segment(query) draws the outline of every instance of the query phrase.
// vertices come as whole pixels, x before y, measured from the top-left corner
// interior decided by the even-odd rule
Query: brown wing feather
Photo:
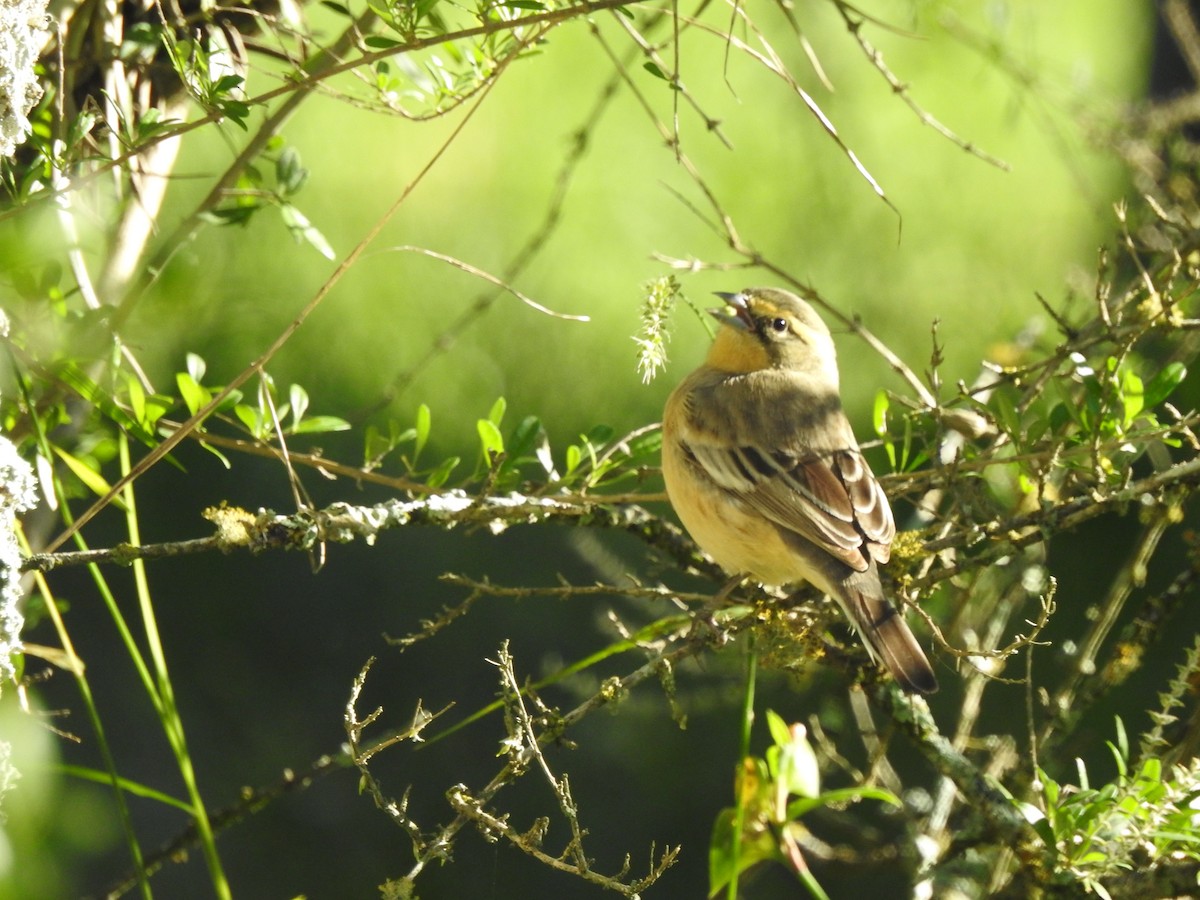
[[[832,464],[838,473],[853,507],[856,526],[863,536],[871,556],[880,563],[886,563],[890,557],[890,545],[895,535],[895,524],[887,497],[863,456],[857,451],[840,451],[834,455]]]
[[[741,378],[714,373],[707,373],[683,396],[685,429],[679,439],[702,475],[781,527],[798,534],[857,571],[865,571],[871,559],[886,562],[895,529],[887,499],[859,450],[836,394],[789,375],[787,392],[766,391],[761,380],[786,377],[777,372],[758,372]],[[761,445],[730,445],[728,435],[759,435]],[[783,403],[765,404],[766,396],[785,398]],[[819,445],[808,444],[814,434],[821,436]],[[723,392],[718,403],[715,391]]]
[[[894,534],[894,525],[886,498],[862,456],[855,450],[842,450],[832,454],[798,459],[788,454],[768,455],[749,447],[728,449],[709,446],[690,446],[693,457],[713,481],[783,528],[796,532],[857,571],[865,571],[871,558],[884,562],[888,557],[888,546]]]

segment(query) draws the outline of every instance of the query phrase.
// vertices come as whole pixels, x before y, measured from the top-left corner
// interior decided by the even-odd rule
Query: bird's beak
[[[721,298],[728,306],[733,308],[735,314],[731,314],[725,309],[711,309],[707,311],[719,321],[736,329],[745,331],[753,328],[753,321],[750,315],[745,296],[741,293],[715,292],[715,296]]]

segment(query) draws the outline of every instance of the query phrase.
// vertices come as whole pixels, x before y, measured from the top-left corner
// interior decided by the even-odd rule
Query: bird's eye
[[[770,326],[773,331],[779,334],[785,333],[788,329],[788,321],[784,318],[778,317],[771,320]]]

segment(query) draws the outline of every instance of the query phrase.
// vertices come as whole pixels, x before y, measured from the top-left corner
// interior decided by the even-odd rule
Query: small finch
[[[841,404],[835,350],[829,330],[809,304],[783,289],[757,288],[720,296],[732,310],[710,311],[722,323],[705,361],[672,392],[665,409],[663,424],[663,472],[669,498],[690,535],[724,570],[775,586],[807,581],[837,600],[871,654],[909,692],[929,693],[937,690],[937,679],[924,653],[896,607],[884,596],[877,566],[888,561],[895,527],[888,500],[860,451]]]

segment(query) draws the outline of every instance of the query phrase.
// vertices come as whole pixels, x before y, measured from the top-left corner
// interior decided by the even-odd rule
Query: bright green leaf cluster
[[[561,468],[540,418],[527,414],[509,429],[504,425],[508,402],[502,396],[494,402],[486,415],[474,423],[479,450],[476,464],[467,481],[486,481],[492,491],[545,492],[555,490],[586,490],[601,487],[610,489],[626,481],[636,481],[656,465],[662,437],[656,427],[618,438],[609,426],[596,426],[562,451]],[[376,472],[395,453],[405,476],[421,480],[427,488],[442,488],[462,460],[454,455],[430,467],[420,460],[429,439],[432,415],[428,405],[419,405],[414,424],[406,427],[394,421],[385,428],[368,426],[365,433],[364,469]]]
[[[486,29],[471,38],[438,42],[436,49],[428,48],[429,38],[479,30],[481,25],[518,20],[523,13],[536,14],[555,8],[555,3],[538,0],[479,0],[472,5],[446,3],[441,0],[376,0],[367,4],[387,33],[363,36],[363,46],[376,54],[392,52],[388,59],[375,59],[369,64],[374,78],[375,100],[384,108],[411,118],[425,118],[443,114],[472,96],[514,56],[523,58],[540,52],[522,42],[519,29]],[[353,18],[353,11],[339,2],[328,2],[323,5],[341,15]]]
[[[297,242],[307,243],[328,259],[335,258],[335,251],[323,234],[294,203],[293,199],[307,183],[309,172],[302,164],[299,152],[293,147],[286,145],[281,137],[275,136],[267,144],[262,158],[273,166],[273,181],[257,165],[249,165],[240,173],[235,187],[226,192],[226,201],[203,215],[205,219],[216,224],[231,225],[246,225],[261,208],[272,207],[277,209],[284,224]]]
[[[393,420],[389,423],[387,433],[372,425],[366,428],[364,458],[364,470],[374,471],[382,467],[387,457],[406,445],[411,444],[411,450],[400,453],[400,462],[406,476],[421,478],[428,487],[436,489],[444,485],[461,461],[459,456],[451,456],[428,468],[421,467],[421,457],[430,437],[432,426],[432,412],[425,403],[418,407],[414,424],[406,428]]]
[[[775,862],[783,864],[793,871],[812,896],[825,899],[825,893],[803,863],[799,841],[805,830],[799,819],[816,808],[831,804],[873,799],[899,806],[900,802],[893,794],[877,788],[859,787],[821,792],[818,762],[802,724],[788,725],[775,711],[767,710],[766,717],[773,742],[762,758],[748,757],[743,760],[736,786],[738,805],[721,811],[715,823],[709,850],[709,895],[715,897],[744,871],[760,863]]]
[[[224,33],[219,30],[210,31],[207,40],[178,39],[170,29],[155,26],[152,33],[160,39],[175,68],[196,100],[208,109],[217,112],[244,130],[249,130],[246,121],[250,112],[250,106],[244,102],[242,86],[245,78],[235,70],[234,54]],[[149,32],[142,37],[149,38]]]
[[[1083,760],[1076,760],[1079,786],[1064,786],[1039,768],[1042,807],[1025,806],[1023,810],[1053,859],[1052,868],[1062,879],[1072,879],[1106,900],[1109,896],[1102,880],[1126,870],[1146,871],[1158,863],[1183,858],[1200,860],[1200,824],[1195,807],[1200,794],[1200,760],[1194,759],[1167,772],[1158,757],[1146,757],[1134,772],[1129,767],[1129,748],[1123,723],[1117,718],[1117,743],[1107,742],[1117,766],[1117,778],[1098,788],[1091,787]]]
[[[602,485],[609,486],[623,478],[633,476],[635,461],[655,457],[661,444],[661,438],[656,432],[614,441],[613,429],[603,425],[596,426],[565,449],[563,471],[557,469],[547,433],[538,417],[526,416],[504,439],[501,427],[507,404],[501,397],[490,410],[488,417],[476,423],[481,446],[481,459],[496,487],[506,489],[527,488],[539,484],[564,489],[590,489]]]
[[[876,395],[873,408],[873,427],[876,435],[880,438],[893,471],[907,472],[915,470],[928,461],[933,444],[932,435],[926,435],[926,440],[919,440],[917,430],[919,426],[911,415],[899,417],[902,424],[898,453],[896,440],[890,426],[891,399],[886,391],[879,391]]]
[[[307,393],[300,385],[290,385],[288,393],[288,401],[281,404],[276,399],[277,392],[272,378],[264,373],[260,381],[260,388],[257,394],[257,403],[253,404],[238,402],[234,404],[233,410],[236,417],[256,439],[272,442],[277,432],[286,435],[324,433],[349,430],[351,425],[342,418],[331,416],[305,416],[310,402]]]
[[[1084,404],[1080,407],[1073,406],[1067,411],[1078,410],[1078,415],[1071,415],[1086,431],[1099,433],[1105,437],[1121,437],[1141,423],[1156,427],[1158,423],[1150,410],[1165,401],[1186,376],[1186,370],[1181,362],[1169,363],[1146,384],[1129,363],[1110,356],[1105,359],[1100,370],[1093,369],[1080,357],[1072,357],[1077,364],[1075,374],[1084,386]]]

